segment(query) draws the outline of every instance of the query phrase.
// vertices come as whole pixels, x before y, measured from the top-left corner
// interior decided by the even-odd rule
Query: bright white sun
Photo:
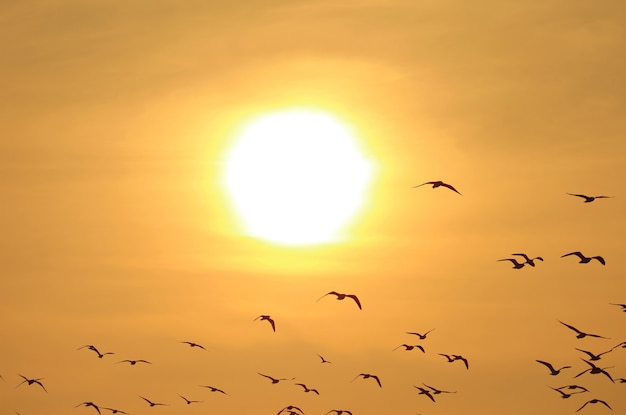
[[[266,115],[250,123],[243,130],[227,157],[225,181],[234,203],[250,235],[278,243],[292,245],[304,245],[335,241],[339,238],[339,232],[361,205],[365,189],[371,175],[371,165],[359,151],[355,139],[348,128],[326,114],[316,112],[293,110]]]

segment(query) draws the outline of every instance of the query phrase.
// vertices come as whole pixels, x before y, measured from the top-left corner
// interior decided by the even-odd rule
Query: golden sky
[[[576,347],[599,354],[626,340],[626,314],[610,303],[625,303],[626,168],[626,2],[614,0],[498,1],[494,0],[224,1],[41,0],[0,5],[0,247],[0,376],[1,414],[95,414],[94,408],[74,407],[86,401],[134,414],[273,414],[290,404],[311,415],[344,408],[355,415],[406,414],[571,414],[592,397],[608,402],[616,414],[626,412],[626,385],[597,375],[572,376],[588,368]],[[276,245],[245,234],[222,180],[227,153],[244,123],[263,114],[303,106],[334,115],[354,131],[363,152],[376,168],[362,206],[339,242],[303,247]],[[618,347],[597,362],[616,378],[626,378],[626,350]],[[500,260],[518,251],[546,260],[516,271]],[[315,300],[331,290],[357,294],[364,307],[359,311],[351,301]],[[565,400],[548,388],[577,383],[591,391]],[[437,395],[435,404],[413,387],[423,383],[458,393]],[[559,256],[573,251],[605,257],[607,266]],[[535,359],[573,366],[554,378]],[[443,188],[411,187],[434,179],[453,184],[463,197]],[[611,337],[577,339],[559,320],[585,331]],[[438,353],[461,354],[469,360],[470,369],[447,361]],[[42,379],[48,394],[36,385],[20,385],[20,375]],[[567,193],[616,196],[588,203]],[[276,320],[277,332],[253,318],[267,313]],[[77,348],[89,344],[116,354],[99,359],[91,350]],[[421,344],[426,352],[391,350],[403,343]],[[351,380],[361,372],[379,375],[382,389],[369,379]],[[580,413],[611,413],[605,406],[588,404]],[[297,380],[272,384],[256,372]],[[318,389],[320,396],[303,392],[293,381]],[[171,406],[150,408],[139,395]],[[147,359],[151,365],[116,363],[124,359]],[[432,330],[425,341],[404,333]],[[197,386],[210,385],[226,390],[227,396]],[[188,347],[180,341],[201,343],[207,350]],[[204,402],[186,405],[179,395]],[[318,353],[334,363],[321,365]]]

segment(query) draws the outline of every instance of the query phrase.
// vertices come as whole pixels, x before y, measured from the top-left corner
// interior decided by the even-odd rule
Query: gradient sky
[[[575,347],[600,353],[626,339],[626,315],[610,303],[626,303],[624,252],[626,197],[626,4],[622,1],[561,0],[505,2],[494,0],[224,1],[43,0],[0,4],[0,122],[0,330],[0,411],[4,414],[94,414],[93,408],[73,408],[85,400],[135,414],[274,414],[287,405],[298,405],[309,415],[347,408],[355,415],[404,414],[571,414],[590,398],[605,399],[617,414],[626,412],[626,385],[588,374],[571,379],[587,367]],[[351,223],[342,242],[308,247],[279,246],[249,237],[241,227],[223,184],[224,157],[243,123],[262,114],[297,107],[317,108],[351,125],[376,172],[361,210]],[[599,361],[616,377],[626,377],[626,349],[616,349]],[[514,269],[499,260],[519,251],[546,259],[534,268]],[[417,340],[404,332],[434,330],[422,343],[427,353],[391,349]],[[346,301],[316,300],[330,289],[359,295],[363,311]],[[318,397],[287,382],[272,385],[256,372],[295,379],[321,391]],[[547,386],[584,385],[592,391],[564,400]],[[458,393],[438,396],[435,404],[412,388],[423,383]],[[606,258],[607,266],[559,256],[576,250]],[[580,340],[557,320],[612,338]],[[453,183],[463,197],[444,189],[410,188],[431,179]],[[446,362],[438,353],[461,354],[470,360],[470,370]],[[535,359],[573,366],[554,378]],[[35,386],[19,386],[19,374],[43,379],[49,394]],[[616,196],[587,204],[565,192]],[[99,360],[90,350],[75,350],[86,343],[116,354]],[[379,374],[384,388],[362,379],[350,382],[359,373]],[[254,317],[268,313],[276,319],[277,333]],[[121,359],[147,359],[151,366],[115,364]],[[581,413],[612,413],[602,405],[588,405]],[[138,394],[172,406],[149,408]],[[226,390],[229,397],[197,387],[209,384]],[[201,343],[206,352],[178,343],[185,340]],[[186,406],[178,394],[205,402]],[[334,363],[322,366],[317,352]]]

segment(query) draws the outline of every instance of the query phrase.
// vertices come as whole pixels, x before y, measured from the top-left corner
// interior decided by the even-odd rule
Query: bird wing
[[[596,256],[592,257],[592,259],[596,259],[597,260],[603,265],[607,264],[606,263],[603,257],[601,256]]]
[[[587,334],[587,336],[598,338],[599,338],[610,339],[605,337],[604,336],[593,334]]]
[[[459,359],[463,361],[466,367],[466,369],[469,369],[469,364],[467,359],[463,357],[459,357]]]
[[[586,195],[581,194],[577,194],[567,193],[566,194],[574,196],[579,197],[586,199],[589,199],[590,197]]]
[[[538,360],[535,361],[546,366],[547,367],[552,371],[554,371],[554,367],[549,363],[544,361]]]
[[[585,333],[584,333],[572,326],[567,324],[560,321],[559,321],[560,323],[574,331],[580,334],[587,334]]]
[[[442,183],[441,185],[448,188],[453,191],[459,194],[460,195],[462,194],[456,190],[453,186],[445,183]]]
[[[425,353],[425,348],[424,350],[423,346],[419,345],[415,345],[413,346],[419,349],[424,353]]]
[[[432,182],[433,181],[429,182],[426,182],[419,185],[413,186],[413,188],[419,187],[427,184],[434,184],[437,182]]]
[[[268,317],[267,319],[268,321],[271,325],[274,332],[276,331],[275,324],[274,320]]]
[[[610,374],[606,371],[603,369],[602,368],[602,373],[605,375],[614,383],[614,381]]]
[[[577,350],[586,354],[590,357],[592,357],[597,356],[592,353],[588,351],[583,350],[578,348],[574,348]]]
[[[592,369],[587,369],[574,376],[574,378],[576,378],[587,372],[591,370]]]
[[[322,296],[316,300],[316,302],[320,300],[326,296],[329,295],[333,294],[334,295],[338,295],[340,294],[335,291],[331,291],[327,293]]]
[[[584,256],[580,251],[576,251],[566,254],[562,255],[561,258],[568,256],[575,255],[582,259],[584,258]]]
[[[43,390],[47,392],[46,388],[44,386],[39,380],[35,380],[34,382],[41,386],[43,389]]]
[[[608,408],[612,410],[612,409],[606,402],[601,400],[597,400],[597,402],[601,403],[608,407]]]
[[[347,297],[349,297],[353,299],[357,305],[359,309],[363,309],[362,308],[361,304],[357,296],[352,294],[347,295]]]
[[[373,377],[377,382],[380,388],[381,386],[382,388],[382,385],[379,378],[377,377],[379,376],[374,375],[370,376]]]
[[[587,404],[591,402],[592,401],[588,401],[584,403],[576,412],[577,412],[583,409]]]
[[[138,396],[147,402],[152,405],[154,403],[152,402],[148,399],[141,396]]]

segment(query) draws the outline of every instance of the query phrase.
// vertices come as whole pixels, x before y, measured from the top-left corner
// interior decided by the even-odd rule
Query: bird
[[[605,401],[598,399],[592,399],[586,402],[577,410],[575,411],[577,412],[584,408],[587,404],[590,404],[601,403],[607,407],[612,410],[612,409]]]
[[[426,182],[419,185],[413,186],[413,188],[416,188],[424,185],[431,184],[433,189],[437,188],[441,186],[445,187],[455,192],[460,195],[461,195],[461,193],[451,185],[443,182],[444,181],[428,181],[430,182]]]
[[[333,363],[327,360],[322,356],[318,354],[317,355],[321,360],[322,365],[324,363]]]
[[[583,393],[584,392],[588,392],[588,389],[582,386],[577,385],[573,384],[575,385],[568,385],[557,388],[558,389],[568,389],[572,390],[577,389],[581,389]]]
[[[615,196],[589,196],[581,194],[577,194],[567,193],[566,191],[566,194],[578,197],[585,199],[584,202],[584,203],[588,203],[592,202],[596,199],[605,198],[612,198]]]
[[[428,331],[423,334],[422,334],[415,332],[404,332],[407,334],[415,335],[419,337],[422,340],[426,339],[427,335],[434,330],[434,328]]]
[[[382,385],[380,380],[378,376],[370,374],[362,373],[354,377],[352,380],[353,381],[359,377],[361,377],[364,379],[372,378],[375,379],[379,386],[380,387],[382,388]]]
[[[333,412],[334,412],[338,415],[341,415],[345,413],[345,414],[349,415],[353,415],[351,411],[347,410],[338,410],[334,409],[329,411],[324,415],[327,415]]]
[[[600,360],[602,355],[606,354],[612,351],[613,349],[597,354],[595,354],[591,352],[577,348],[575,348],[575,349],[588,355],[590,359],[588,360],[593,361],[595,361]]]
[[[270,324],[274,332],[276,331],[275,325],[275,321],[268,315],[261,315],[257,317],[252,321],[256,321],[257,319],[264,320],[268,321]]]
[[[193,400],[190,400],[183,396],[179,394],[179,395],[188,405],[192,403],[200,403],[204,401]]]
[[[157,403],[153,402],[148,399],[141,396],[139,396],[140,398],[144,400],[148,403],[150,407],[159,406],[170,406],[167,404],[161,403]]]
[[[101,408],[107,410],[108,410],[112,412],[114,414],[118,414],[130,415],[129,413],[116,409],[104,407]]]
[[[583,359],[581,359],[591,366],[590,368],[585,370],[574,376],[574,378],[578,377],[587,372],[591,374],[603,374],[610,379],[612,383],[615,383],[612,377],[611,376],[605,369],[612,368],[613,366],[602,368],[599,367],[587,360]]]
[[[423,346],[419,345],[414,345],[402,344],[391,350],[394,351],[400,347],[404,347],[406,352],[407,351],[412,350],[416,348],[420,350],[424,353],[425,353]]]
[[[571,366],[564,366],[558,369],[555,369],[550,363],[540,360],[536,360],[536,362],[546,366],[550,371],[550,375],[553,376],[554,376],[558,375],[561,371],[562,370],[567,368],[571,368]]]
[[[196,347],[200,348],[204,350],[207,350],[201,345],[193,342],[187,341],[181,341],[180,343],[188,344],[191,348]]]
[[[303,414],[303,411],[298,407],[292,405],[288,405],[279,411],[277,415],[279,415],[284,411],[289,411],[293,413],[293,410],[296,410]]]
[[[538,260],[543,261],[543,258],[538,256],[533,258],[529,258],[525,253],[514,253],[510,255],[521,256],[525,259],[525,260],[527,264],[533,267],[535,266],[535,262],[533,261]]]
[[[130,360],[127,359],[117,362],[118,363],[128,362],[131,366],[134,365],[136,365],[136,363],[140,363],[153,364],[150,362],[142,359],[136,360]]]
[[[589,263],[592,259],[596,259],[598,261],[603,265],[606,265],[605,259],[601,256],[585,257],[580,251],[576,251],[566,254],[562,255],[561,258],[569,256],[574,255],[578,256],[580,259],[579,263],[584,264]]]
[[[309,388],[304,384],[300,383],[295,383],[295,385],[301,386],[304,390],[304,392],[313,392],[319,395],[319,391],[317,389]]]
[[[210,389],[211,392],[218,392],[227,395],[227,393],[221,389],[211,386],[204,385],[200,385],[200,387],[202,387]]]
[[[467,369],[469,369],[469,364],[467,360],[467,359],[460,355],[451,355],[439,353],[439,355],[446,357],[448,362],[453,362],[459,360],[463,361]]]
[[[37,384],[46,392],[47,392],[46,388],[44,386],[40,381],[44,378],[30,379],[20,374],[17,375],[25,379],[17,385],[16,388],[22,384],[26,382],[27,382],[28,385]]]
[[[515,269],[520,269],[524,267],[526,263],[522,263],[518,262],[515,258],[503,258],[505,259],[501,259],[497,260],[497,262],[502,261],[508,261],[512,262],[513,266],[512,268]]]
[[[577,338],[581,339],[588,336],[591,337],[609,339],[609,338],[594,334],[586,333],[579,330],[572,326],[562,322],[559,320],[560,323],[569,328],[577,333]]]
[[[613,303],[609,303],[609,304],[621,307],[623,312],[626,312],[626,304]]]
[[[89,402],[84,402],[77,405],[74,407],[80,407],[78,406],[85,405],[83,406],[88,407],[90,406],[94,408],[100,415],[101,413],[100,408],[95,404],[92,402],[87,401]]]
[[[85,347],[97,353],[98,357],[98,358],[102,358],[106,355],[111,354],[115,354],[114,352],[110,352],[100,353],[98,349],[95,346],[91,345],[86,345],[76,349],[79,350],[85,348]]]
[[[578,392],[568,393],[564,392],[558,388],[549,387],[552,389],[556,391],[560,394],[562,399],[566,399],[571,397],[574,394],[581,393],[583,392]]]
[[[436,402],[435,399],[431,393],[431,391],[427,389],[418,386],[412,385],[419,390],[418,394],[422,394],[426,396],[434,402]]]
[[[285,378],[274,378],[270,376],[257,372],[258,374],[271,380],[273,385],[274,384],[281,382],[279,381],[288,380],[293,380],[296,378],[289,378],[291,379]]]
[[[424,383],[422,384],[432,390],[432,393],[435,395],[443,393],[456,393],[456,391],[450,391],[440,390],[428,385]]]
[[[362,308],[360,301],[356,295],[352,294],[347,294],[339,293],[335,291],[331,291],[326,294],[325,294],[317,300],[316,301],[316,302],[328,295],[335,295],[337,300],[343,300],[347,297],[353,299],[359,309],[363,309]]]

